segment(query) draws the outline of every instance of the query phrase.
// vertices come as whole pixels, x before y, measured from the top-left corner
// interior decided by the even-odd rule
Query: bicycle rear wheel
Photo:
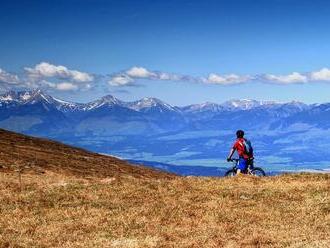
[[[266,176],[266,174],[263,169],[259,168],[260,167],[256,167],[252,169],[250,173],[251,175],[258,176]]]

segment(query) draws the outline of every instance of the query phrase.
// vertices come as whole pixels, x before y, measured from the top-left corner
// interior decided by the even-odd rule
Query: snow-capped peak
[[[9,91],[5,93],[0,96],[0,101],[14,101],[16,100],[17,102],[18,98],[17,100],[18,96],[17,93],[14,91]]]
[[[9,101],[16,102],[21,104],[30,103],[34,103],[40,101],[40,100],[45,101],[48,103],[53,103],[54,99],[50,96],[44,93],[40,90],[34,90],[30,91],[22,91],[18,92],[12,91],[7,92],[4,94],[0,96],[0,101]]]
[[[122,102],[118,99],[111,95],[107,95],[101,98],[101,101],[105,103],[116,104],[121,104]]]
[[[163,102],[158,99],[154,98],[145,97],[140,100],[135,102],[136,105],[142,107],[140,108],[149,107],[155,106],[159,104],[163,105]]]
[[[182,107],[181,109],[186,112],[198,112],[211,111],[215,112],[223,109],[224,108],[220,105],[216,103],[209,102],[205,102],[205,103],[189,105],[190,106]]]
[[[275,105],[280,103],[279,102],[273,101],[261,101],[246,99],[234,99],[225,102],[222,104],[221,105],[226,108],[233,109],[247,110],[250,109],[261,106]]]
[[[145,97],[140,100],[134,102],[128,103],[128,107],[137,111],[139,111],[143,109],[158,107],[162,109],[164,109],[172,111],[176,111],[175,108],[168,104],[156,98]]]
[[[49,95],[46,94],[39,89],[36,90],[19,92],[19,94],[18,92],[20,100],[25,104],[30,103],[28,104],[33,104],[39,102],[44,102],[48,104],[53,104],[55,103],[55,99]]]
[[[24,101],[26,101],[30,99],[31,97],[31,92],[27,91],[26,92],[22,92],[20,95],[20,99]]]
[[[122,105],[123,103],[123,102],[111,95],[107,95],[98,100],[91,102],[86,105],[85,110],[90,110],[98,108],[102,106],[107,106]]]

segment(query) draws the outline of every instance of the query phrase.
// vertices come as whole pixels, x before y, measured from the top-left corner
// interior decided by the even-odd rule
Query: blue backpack
[[[246,139],[244,139],[243,146],[244,146],[244,150],[245,154],[246,154],[251,157],[253,156],[253,148],[250,141]]]

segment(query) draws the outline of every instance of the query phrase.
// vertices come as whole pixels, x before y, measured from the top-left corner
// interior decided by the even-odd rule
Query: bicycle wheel
[[[260,167],[255,167],[255,169],[254,167],[250,173],[251,175],[258,176],[266,176],[266,174],[263,169],[259,168]]]
[[[236,175],[236,171],[232,169],[230,170],[228,170],[225,174],[226,177],[232,177]]]

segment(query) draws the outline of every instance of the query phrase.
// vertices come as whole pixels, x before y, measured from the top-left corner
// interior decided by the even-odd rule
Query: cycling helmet
[[[243,138],[244,136],[244,131],[242,130],[238,130],[236,133],[237,138]]]

